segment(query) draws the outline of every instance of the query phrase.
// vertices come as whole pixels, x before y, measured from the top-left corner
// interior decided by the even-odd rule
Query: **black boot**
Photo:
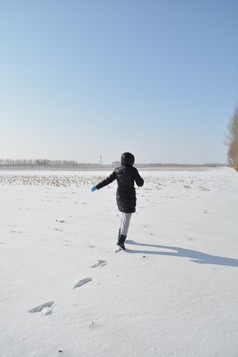
[[[126,237],[127,236],[123,235],[120,234],[117,245],[120,246],[124,251],[125,249],[125,245],[124,245],[126,238]]]

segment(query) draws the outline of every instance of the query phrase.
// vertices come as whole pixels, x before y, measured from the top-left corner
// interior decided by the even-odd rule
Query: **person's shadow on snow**
[[[170,246],[159,245],[139,243],[129,240],[125,242],[128,244],[143,247],[157,248],[155,250],[133,249],[126,249],[126,252],[132,254],[143,254],[162,255],[178,257],[183,257],[190,258],[190,261],[201,264],[210,264],[228,266],[234,267],[238,267],[238,260],[224,257],[216,256],[193,250],[178,247]],[[162,251],[166,249],[168,251]]]

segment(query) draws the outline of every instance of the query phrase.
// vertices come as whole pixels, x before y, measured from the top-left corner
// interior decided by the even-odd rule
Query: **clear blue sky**
[[[99,162],[101,154],[105,164],[119,159],[122,152],[130,151],[135,154],[137,162],[188,163],[226,162],[227,148],[224,144],[228,124],[238,102],[238,0],[40,0],[0,0],[0,158],[25,159],[65,159],[83,162]]]

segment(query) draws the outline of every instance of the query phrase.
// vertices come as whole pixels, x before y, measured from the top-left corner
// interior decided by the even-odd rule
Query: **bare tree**
[[[236,107],[236,108],[229,124],[228,131],[229,129],[228,141],[227,143],[229,148],[228,151],[228,158],[229,164],[233,167],[238,171],[238,107]]]

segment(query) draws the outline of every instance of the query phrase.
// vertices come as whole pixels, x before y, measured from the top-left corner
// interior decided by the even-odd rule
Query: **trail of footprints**
[[[48,315],[52,313],[52,310],[55,302],[53,301],[49,301],[35,307],[28,311],[28,313],[41,313],[41,315]],[[85,277],[87,278],[82,279],[77,282],[73,288],[74,289],[79,288],[93,280],[93,278],[89,277]],[[98,261],[89,268],[95,268],[104,266],[108,263],[107,262],[106,260],[96,260]]]

